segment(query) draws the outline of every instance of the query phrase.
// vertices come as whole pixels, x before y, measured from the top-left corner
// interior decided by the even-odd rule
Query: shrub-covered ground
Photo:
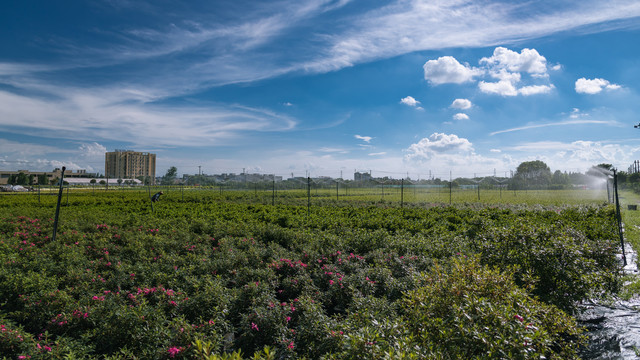
[[[357,359],[420,358],[574,358],[583,339],[571,314],[577,301],[589,296],[615,292],[619,285],[619,265],[615,257],[619,245],[612,206],[523,207],[445,206],[386,208],[384,203],[324,204],[307,209],[305,205],[264,205],[225,200],[214,193],[197,198],[168,197],[158,202],[151,214],[147,195],[139,193],[76,194],[61,211],[57,240],[51,241],[54,210],[51,199],[39,203],[34,195],[4,196],[0,205],[0,353],[8,359],[23,358],[237,358],[241,356],[261,358]]]

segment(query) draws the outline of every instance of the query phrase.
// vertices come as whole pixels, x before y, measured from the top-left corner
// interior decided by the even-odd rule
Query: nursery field
[[[56,197],[36,194],[0,195],[0,356],[9,359],[93,358],[110,359],[225,359],[364,359],[577,358],[585,340],[571,313],[581,299],[615,293],[620,287],[619,241],[613,206],[604,204],[607,195],[578,204],[574,192],[566,202],[559,193],[542,202],[476,202],[471,198],[449,207],[448,198],[426,198],[411,203],[370,194],[328,195],[288,192],[246,191],[195,190],[178,188],[169,190],[152,208],[147,191],[70,191],[63,200],[55,242],[52,238]],[[526,192],[514,194],[522,200]]]
[[[169,197],[173,200],[190,201],[198,201],[202,198],[238,202],[278,205],[314,205],[341,204],[356,205],[360,202],[366,205],[371,202],[383,202],[393,206],[416,205],[422,207],[429,203],[442,204],[455,204],[478,203],[487,204],[568,205],[601,204],[608,201],[611,197],[606,188],[598,189],[574,189],[552,190],[543,189],[531,190],[509,190],[501,188],[456,188],[413,185],[379,185],[375,187],[360,187],[341,185],[334,187],[287,188],[280,184],[249,184],[242,188],[227,185],[214,187],[172,186],[134,187],[124,186],[90,186],[66,187],[63,191],[63,202],[72,201],[76,195],[90,195],[99,198],[107,194],[114,196],[118,194],[136,194],[140,197],[149,196],[158,191],[164,191],[164,198]],[[32,200],[54,202],[53,195],[58,195],[59,187],[43,187],[26,195]]]

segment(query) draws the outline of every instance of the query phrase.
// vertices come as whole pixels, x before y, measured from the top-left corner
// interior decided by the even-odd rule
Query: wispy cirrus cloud
[[[534,124],[502,130],[497,131],[490,133],[491,136],[504,133],[527,130],[548,127],[558,126],[581,125],[595,124],[602,125],[617,126],[621,126],[619,122],[610,120],[601,120],[579,119],[571,119],[557,122],[549,123]]]
[[[363,141],[367,143],[370,143],[373,138],[373,137],[368,136],[354,135],[355,138]]]
[[[256,3],[239,11],[227,14],[224,21],[211,21],[217,17],[210,16],[216,9],[194,7],[194,11],[179,13],[177,18],[168,19],[159,16],[147,27],[124,27],[102,30],[105,39],[92,47],[66,42],[56,51],[69,51],[78,66],[101,66],[138,61],[142,59],[162,59],[165,74],[168,67],[178,75],[198,80],[194,87],[259,80],[297,71],[323,72],[336,70],[359,63],[395,56],[411,52],[456,47],[479,47],[538,37],[573,29],[589,31],[585,26],[606,23],[606,29],[628,26],[630,24],[616,21],[640,16],[640,4],[632,0],[617,1],[616,6],[594,0],[584,1],[579,3],[560,1],[557,6],[541,9],[534,3],[512,3],[500,1],[477,1],[459,0],[436,2],[418,0],[395,2],[379,7],[369,5],[359,14],[343,10],[351,1],[323,0],[288,1],[283,0],[264,4]],[[532,52],[515,59],[512,54],[503,54],[490,61],[495,65],[502,64],[511,71],[527,71],[533,73],[540,69],[540,59]],[[289,50],[279,45],[283,40],[292,45]],[[154,73],[151,69],[146,76],[152,77]],[[304,46],[305,52],[295,51]],[[325,17],[331,11],[332,17]]]
[[[96,141],[113,140],[128,142],[149,146],[196,146],[226,143],[237,137],[240,133],[250,131],[285,131],[293,129],[297,123],[295,119],[269,110],[248,107],[240,105],[203,105],[186,107],[154,104],[137,101],[124,101],[128,96],[115,91],[110,95],[105,91],[87,92],[83,89],[67,88],[62,93],[38,98],[0,91],[0,127],[33,136],[58,137],[72,139],[83,138]]]
[[[584,1],[580,3],[561,1],[553,7],[547,7],[543,10],[534,2],[470,1],[466,0],[440,1],[414,1],[396,2],[365,14],[353,22],[353,26],[342,34],[335,34],[330,37],[333,43],[327,57],[317,59],[308,64],[307,68],[320,72],[334,70],[359,63],[417,51],[440,49],[451,47],[482,47],[540,37],[562,31],[577,29],[584,32],[590,32],[587,26],[607,22],[607,29],[631,25],[623,22],[614,23],[615,20],[622,20],[640,16],[640,4],[632,0],[620,1],[614,6],[594,0]],[[602,31],[602,28],[595,28],[591,31]]]

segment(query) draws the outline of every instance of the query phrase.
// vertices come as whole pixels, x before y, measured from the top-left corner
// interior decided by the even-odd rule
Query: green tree
[[[166,173],[163,177],[162,180],[162,184],[167,185],[173,184],[174,181],[177,177],[177,169],[174,165],[168,169]]]
[[[552,175],[550,169],[547,164],[540,160],[533,161],[527,161],[520,164],[517,169],[513,179],[512,184],[516,188],[528,188],[532,187],[536,188],[545,187],[551,183]]]
[[[16,185],[28,185],[29,183],[29,178],[25,173],[21,172],[17,175],[15,182]]]
[[[47,174],[39,174],[37,178],[37,183],[40,184],[45,185],[49,183],[48,178],[46,175]]]
[[[569,176],[565,173],[563,173],[559,170],[556,170],[553,174],[551,181],[553,185],[568,185],[570,182]]]

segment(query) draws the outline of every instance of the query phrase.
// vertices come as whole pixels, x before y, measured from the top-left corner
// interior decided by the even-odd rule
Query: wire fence
[[[63,205],[72,200],[76,194],[90,194],[97,197],[103,194],[138,194],[139,198],[148,199],[157,192],[163,192],[162,201],[197,201],[203,198],[212,198],[229,201],[277,205],[282,204],[309,205],[331,203],[343,204],[352,202],[369,203],[382,203],[388,206],[418,206],[426,203],[449,204],[474,203],[497,204],[510,204],[519,203],[549,205],[614,202],[614,181],[602,181],[599,186],[569,186],[565,187],[533,185],[527,186],[516,186],[504,180],[495,179],[490,182],[486,179],[476,180],[475,184],[460,184],[453,181],[443,181],[436,184],[405,180],[383,180],[355,181],[336,179],[313,179],[309,177],[289,179],[282,181],[228,181],[204,186],[179,184],[167,185],[132,185],[128,184],[110,185],[97,183],[88,185],[64,185],[63,190]],[[49,195],[55,195],[60,191],[58,186],[36,186],[28,187],[28,195],[41,201]]]

